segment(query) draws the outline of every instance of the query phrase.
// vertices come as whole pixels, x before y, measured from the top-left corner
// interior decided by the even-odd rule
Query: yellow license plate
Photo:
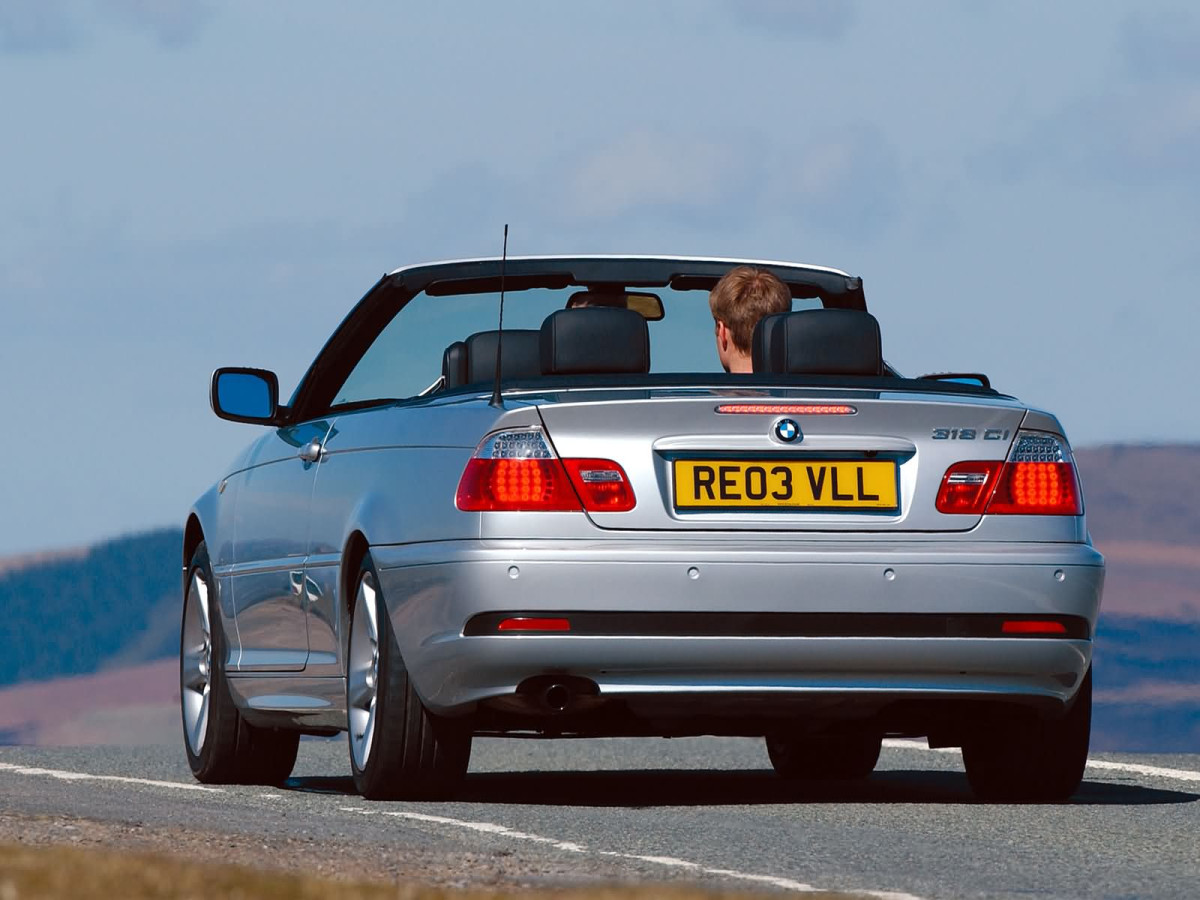
[[[675,507],[681,509],[714,508],[777,508],[897,510],[898,500],[896,464],[892,461],[784,460],[674,460]]]

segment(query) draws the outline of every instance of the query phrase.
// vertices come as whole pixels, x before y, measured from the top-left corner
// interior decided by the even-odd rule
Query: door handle
[[[300,449],[297,455],[301,459],[306,462],[311,463],[318,462],[324,453],[322,443],[315,439]]]

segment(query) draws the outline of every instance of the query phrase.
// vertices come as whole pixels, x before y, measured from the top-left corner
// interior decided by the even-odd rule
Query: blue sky
[[[0,554],[84,543],[119,532],[181,521],[189,505],[256,430],[215,420],[207,406],[207,375],[219,364],[273,367],[288,393],[332,328],[383,271],[411,261],[497,253],[503,222],[511,223],[510,253],[627,252],[782,258],[835,266],[863,276],[889,360],[903,371],[982,370],[1002,389],[1059,414],[1076,446],[1113,441],[1200,440],[1193,383],[1200,267],[1200,17],[1184,2],[920,2],[798,0],[559,3],[236,2],[232,0],[8,0],[0,6],[0,109],[4,109],[0,199],[0,375],[10,426],[0,498]]]

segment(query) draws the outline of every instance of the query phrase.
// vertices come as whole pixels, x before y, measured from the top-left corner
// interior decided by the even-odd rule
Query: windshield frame
[[[571,257],[523,257],[470,260],[418,265],[396,270],[383,276],[360,300],[333,333],[299,383],[283,416],[287,424],[338,411],[332,402],[352,370],[383,329],[422,291],[432,297],[499,291],[502,273],[506,293],[539,287],[558,288],[673,288],[677,290],[710,290],[729,269],[738,265],[752,265],[771,272],[787,285],[794,299],[819,299],[826,308],[867,309],[861,279],[834,269],[769,261],[672,257],[621,256],[579,256]]]

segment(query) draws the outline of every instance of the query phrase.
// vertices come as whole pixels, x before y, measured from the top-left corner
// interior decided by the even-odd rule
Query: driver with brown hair
[[[770,272],[749,266],[738,266],[726,273],[710,292],[709,303],[715,323],[715,336],[719,360],[727,373],[749,373],[753,372],[751,350],[752,335],[759,320],[766,316],[791,311],[791,295],[786,285]]]

